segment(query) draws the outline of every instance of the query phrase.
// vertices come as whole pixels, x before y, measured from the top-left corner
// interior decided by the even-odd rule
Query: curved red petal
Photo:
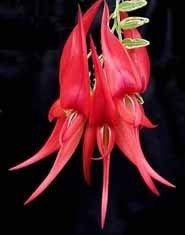
[[[114,146],[115,142],[115,135],[114,130],[105,124],[103,127],[98,127],[96,133],[97,143],[99,151],[101,154],[101,156],[111,155],[110,154]]]
[[[49,111],[48,118],[48,119],[50,122],[54,120],[53,119],[62,117],[63,116],[64,116],[61,106],[60,101],[60,99],[57,99],[53,104],[50,109]]]
[[[110,155],[106,156],[104,156],[103,161],[103,178],[102,195],[101,212],[101,228],[103,229],[105,222],[106,215],[107,211],[108,199],[109,183],[110,166]]]
[[[73,109],[78,111],[86,116],[88,115],[89,107],[90,92],[89,83],[89,76],[88,65],[87,54],[86,41],[82,18],[80,10],[79,11],[79,21],[76,30],[72,31],[71,43],[69,51],[70,60],[66,67],[61,70],[61,96],[60,96],[62,108],[67,109]],[[61,56],[64,60],[69,58],[65,58],[65,55]]]
[[[170,187],[174,187],[174,185],[169,182],[162,177],[152,169],[148,162],[146,160],[142,151],[139,138],[139,132],[138,128],[130,127],[132,126],[125,125],[122,123],[116,130],[116,143],[120,149],[136,167],[137,167],[145,182],[151,190],[152,191],[157,195],[159,195],[159,193],[152,180],[151,181],[151,177],[163,184]]]
[[[67,68],[69,68],[70,63],[72,55],[71,50],[73,43],[73,34],[75,34],[78,29],[79,25],[77,24],[70,35],[69,36],[63,49],[63,50],[60,62],[60,76],[59,74],[60,79],[62,79],[61,74]],[[84,27],[85,35],[88,33],[89,29],[100,6],[103,1],[104,0],[98,0],[91,6],[83,16],[83,23]]]
[[[105,3],[102,20],[101,29],[101,39],[102,47],[104,62],[104,70],[105,68],[107,78],[110,85],[111,92],[113,97],[118,97],[122,96],[124,92],[128,93],[130,92],[134,92],[138,90],[138,87],[141,87],[141,83],[139,75],[131,58],[127,50],[126,49],[117,38],[110,30],[109,25],[109,10],[107,4]]]
[[[95,90],[92,97],[92,108],[90,114],[89,123],[92,125],[100,126],[104,124],[104,123],[108,123],[110,125],[116,122],[116,110],[110,92],[110,88],[109,88],[106,80],[105,75],[99,60],[94,44],[92,38],[90,40],[92,54],[92,58],[94,67],[96,83]]]
[[[71,113],[66,119],[62,127],[60,132],[59,141],[61,145],[67,141],[69,140],[79,127],[82,127],[83,129],[86,120],[83,115],[76,113]]]
[[[143,112],[143,114],[141,124],[141,126],[148,128],[155,128],[158,126],[154,124],[153,124]]]
[[[11,172],[13,170],[17,170],[28,166],[33,164],[45,158],[49,157],[49,155],[50,155],[56,151],[60,148],[59,139],[60,130],[61,130],[63,123],[64,120],[60,119],[58,119],[54,129],[50,136],[44,145],[35,155],[23,162],[14,167],[10,168]]]
[[[137,100],[135,96],[126,95],[121,101],[121,99],[117,99],[116,102],[118,111],[122,119],[123,120],[128,123],[136,127],[140,126],[143,119],[143,110]]]
[[[96,143],[96,128],[93,127],[89,125],[87,125],[84,135],[83,148],[83,169],[84,177],[87,183],[90,184],[91,179],[90,175],[92,159],[93,154]]]
[[[155,195],[159,195],[159,192],[151,178],[150,174],[148,173],[143,164],[140,158],[141,158],[141,152],[139,147],[138,149],[138,145],[134,134],[134,128],[133,128],[130,126],[122,124],[116,130],[116,143],[121,151],[125,154],[125,155],[137,168],[144,181],[148,187]]]
[[[53,181],[64,167],[70,159],[72,155],[80,141],[83,131],[83,127],[79,126],[75,133],[74,134],[68,141],[64,143],[60,150],[54,163],[48,175],[40,185],[28,199],[25,203],[25,205],[29,203],[35,199],[42,193],[45,191],[45,190]]]

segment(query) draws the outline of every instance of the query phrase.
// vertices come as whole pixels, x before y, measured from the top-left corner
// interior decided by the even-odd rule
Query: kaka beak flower
[[[159,192],[153,182],[152,178],[168,186],[173,187],[174,186],[154,171],[146,160],[142,151],[139,139],[139,129],[141,126],[154,127],[144,114],[143,108],[138,102],[139,97],[137,93],[144,89],[147,85],[149,77],[149,68],[144,68],[149,62],[145,63],[146,59],[145,60],[146,53],[143,54],[143,51],[136,52],[131,56],[125,47],[114,35],[110,30],[109,25],[109,10],[107,4],[105,3],[102,20],[101,31],[102,45],[102,49],[104,61],[104,69],[106,73],[107,80],[110,87],[112,96],[114,100],[117,110],[120,116],[119,120],[119,124],[115,126],[115,141],[120,149],[132,163],[136,166],[145,182],[152,192],[159,196]],[[138,63],[139,57],[142,60]]]
[[[83,153],[83,157],[84,173],[87,183],[90,179],[90,166],[94,148],[96,142],[101,156],[102,161],[103,159],[103,178],[102,197],[101,220],[101,227],[103,228],[105,222],[105,218],[107,209],[108,197],[109,174],[110,162],[110,155],[114,145],[115,141],[115,136],[113,127],[117,119],[115,106],[112,99],[105,76],[104,72],[100,63],[92,38],[90,42],[91,45],[92,59],[94,67],[96,81],[94,90],[92,94],[91,107],[89,116],[89,120],[84,138]]]
[[[51,121],[55,118],[57,119],[55,127],[49,138],[39,152],[29,159],[9,170],[16,170],[27,166],[37,162],[42,159],[46,158],[50,154],[58,150],[59,151],[55,161],[48,175],[40,185],[24,204],[28,204],[41,194],[57,176],[70,159],[80,141],[82,135],[89,111],[90,98],[89,79],[86,42],[86,35],[89,28],[102,1],[100,0],[91,7],[83,17],[85,26],[84,30],[83,22],[80,10],[79,11],[79,20],[77,25],[70,35],[66,43],[63,54],[62,54],[60,74],[61,90],[61,96],[52,106],[49,113],[49,120]]]
[[[110,30],[109,25],[109,10],[105,1],[101,26],[101,39],[103,59],[103,64],[100,63],[92,38],[90,38],[90,43],[92,59],[95,77],[95,85],[91,91],[90,87],[86,41],[86,36],[98,9],[103,0],[98,0],[86,13],[83,17],[79,8],[78,23],[70,35],[64,47],[60,62],[60,69],[59,73],[60,85],[60,96],[50,109],[48,117],[49,121],[56,119],[56,124],[50,136],[44,145],[34,156],[12,168],[9,170],[16,170],[26,167],[47,157],[58,150],[58,154],[48,175],[28,199],[25,204],[29,203],[39,196],[53,181],[65,166],[71,158],[79,143],[83,134],[83,168],[85,180],[90,184],[90,173],[92,160],[102,160],[103,164],[103,176],[101,210],[101,227],[104,227],[108,201],[109,176],[110,166],[110,155],[115,144],[136,167],[149,189],[158,196],[159,192],[152,180],[156,180],[165,185],[172,187],[176,187],[159,175],[148,163],[142,151],[139,136],[139,129],[144,126],[150,128],[155,127],[146,116],[142,106],[142,100],[138,93],[145,91],[148,85],[150,73],[150,63],[146,48],[140,48],[129,50],[128,51]],[[123,31],[124,36],[131,38],[142,38],[137,29]],[[97,144],[101,157],[97,158],[93,158],[94,150]],[[127,17],[127,13],[121,13],[122,18]]]

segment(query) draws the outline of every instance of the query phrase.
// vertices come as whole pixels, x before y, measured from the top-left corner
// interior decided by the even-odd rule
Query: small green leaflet
[[[122,42],[128,50],[129,49],[144,47],[147,46],[151,43],[148,41],[149,40],[138,38],[133,39],[129,38],[125,38],[125,40],[124,38]]]
[[[120,27],[125,30],[127,29],[131,29],[136,28],[140,26],[144,25],[144,24],[149,22],[149,19],[144,17],[128,17],[126,18],[120,22]]]
[[[128,1],[123,1],[119,6],[119,10],[121,11],[128,12],[141,8],[147,5],[147,1],[145,0],[126,0]]]

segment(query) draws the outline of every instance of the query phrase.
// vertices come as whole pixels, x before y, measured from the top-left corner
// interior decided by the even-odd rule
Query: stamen
[[[140,94],[136,93],[135,95],[137,99],[137,100],[140,104],[144,104],[144,100]]]
[[[73,111],[73,109],[63,109],[64,113],[66,117],[69,117]]]
[[[125,98],[124,96],[123,101],[125,105],[130,111],[135,112],[136,110],[135,109],[135,105],[133,100],[129,95],[125,95]]]
[[[77,112],[72,112],[74,113],[71,113],[71,116],[70,114],[67,125],[68,128],[77,116]]]

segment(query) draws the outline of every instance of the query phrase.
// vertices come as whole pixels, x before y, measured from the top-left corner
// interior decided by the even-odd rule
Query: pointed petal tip
[[[105,218],[104,218],[102,219],[101,220],[101,228],[103,231],[105,223]]]
[[[24,168],[24,166],[20,166],[23,164],[19,164],[17,165],[16,165],[8,169],[9,172],[10,170],[10,172],[18,170]]]
[[[7,170],[11,172],[17,170],[18,170],[16,166],[14,167],[12,167]]]
[[[85,181],[88,186],[91,186],[91,179],[86,177],[85,176]]]
[[[32,201],[30,196],[24,203],[24,206],[28,206],[31,202]]]
[[[175,189],[176,187],[177,186],[173,184],[168,181],[167,182],[169,183],[166,183],[167,186]]]
[[[158,197],[160,196],[160,192],[157,190],[157,191],[153,193]]]

